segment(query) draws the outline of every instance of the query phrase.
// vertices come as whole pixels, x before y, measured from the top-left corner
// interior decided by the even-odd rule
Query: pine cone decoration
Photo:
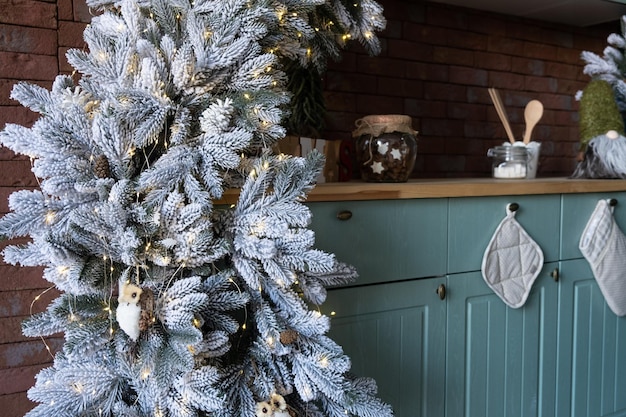
[[[152,291],[148,288],[144,288],[140,297],[139,303],[141,307],[141,312],[139,322],[139,328],[142,332],[148,329],[154,322],[154,295]]]
[[[285,345],[291,344],[295,342],[296,341],[298,337],[298,333],[294,330],[285,330],[280,333],[280,342]]]
[[[100,178],[109,178],[111,174],[109,164],[107,159],[105,155],[101,155],[96,158],[94,170],[97,177]]]

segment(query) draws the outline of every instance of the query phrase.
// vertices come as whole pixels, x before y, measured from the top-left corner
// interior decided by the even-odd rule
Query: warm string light
[[[242,330],[246,330],[246,324],[248,317],[247,306],[244,306],[244,323],[240,326]],[[235,286],[239,294],[243,294],[241,289],[235,280],[231,277],[230,276],[227,280]]]
[[[167,291],[171,285],[174,280],[177,273],[180,272],[182,276],[182,270],[184,267],[184,263],[180,265],[179,265],[177,269],[173,272],[168,281],[165,287],[160,289],[158,297],[165,296]]]
[[[29,310],[29,315],[33,316],[33,308],[35,303],[40,300],[41,297],[49,291],[55,288],[54,286],[51,286],[36,296],[34,298],[31,302]],[[40,336],[40,338],[45,347],[46,350],[52,359],[54,359],[54,355],[53,355],[50,347],[47,343],[43,336]]]

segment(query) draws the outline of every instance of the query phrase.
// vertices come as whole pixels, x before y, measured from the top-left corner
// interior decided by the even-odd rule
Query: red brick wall
[[[82,32],[90,17],[88,9],[82,0],[13,0],[0,1],[0,129],[7,123],[31,125],[38,115],[20,106],[9,98],[12,86],[18,81],[24,80],[50,88],[55,76],[60,72],[72,72],[63,55],[69,47],[83,47]],[[42,311],[55,296],[54,290],[46,291],[50,285],[41,278],[41,270],[37,268],[22,268],[6,264],[0,260],[0,414],[4,417],[21,417],[35,405],[26,398],[26,390],[34,384],[34,377],[39,370],[50,365],[51,357],[47,350],[56,351],[61,345],[62,339],[58,337],[42,340],[23,337],[21,331],[21,321],[31,313]],[[0,148],[0,216],[8,211],[7,199],[9,194],[18,189],[37,187],[37,182],[30,170],[30,161],[22,156],[16,156],[5,148]],[[0,246],[7,246],[5,241]]]
[[[536,139],[543,143],[543,159],[538,175],[568,175],[573,168],[577,145],[577,114],[574,93],[586,84],[579,55],[582,50],[603,51],[608,34],[620,28],[580,29],[425,3],[396,0],[383,0],[389,27],[382,35],[383,51],[379,57],[369,57],[356,46],[346,52],[341,62],[331,64],[325,80],[329,124],[325,137],[329,139],[348,139],[355,120],[367,114],[401,113],[411,115],[420,134],[418,162],[415,177],[484,176],[489,173],[488,148],[501,142],[505,136],[485,89],[490,85],[501,89],[515,133],[521,135],[523,128],[523,107],[529,99],[538,98],[545,103],[546,113],[536,131]],[[83,48],[82,31],[91,14],[82,0],[6,0],[0,4],[0,129],[7,123],[31,124],[37,116],[8,98],[15,81],[25,80],[49,87],[58,72],[72,72],[63,55],[69,47]],[[33,383],[38,370],[49,364],[49,355],[43,341],[23,338],[19,323],[32,312],[44,309],[54,293],[48,291],[31,307],[31,303],[48,288],[39,269],[14,267],[0,262],[0,406],[4,417],[20,417],[34,405],[27,400],[25,392]],[[14,190],[37,185],[30,171],[30,161],[0,148],[0,215],[7,212],[7,196]],[[61,343],[57,337],[45,341],[54,351]]]
[[[332,63],[325,77],[325,88],[329,113],[326,139],[349,139],[356,119],[368,114],[406,114],[413,117],[414,126],[419,132],[418,157],[413,177],[473,177],[490,175],[491,162],[486,156],[488,148],[501,143],[507,138],[490,100],[487,87],[500,89],[515,136],[521,139],[524,129],[523,108],[530,99],[539,99],[544,103],[545,113],[532,136],[543,144],[538,176],[566,176],[572,173],[578,148],[577,105],[573,95],[587,84],[589,78],[582,73],[584,64],[580,59],[580,51],[587,50],[602,54],[608,34],[621,31],[618,25],[583,29],[416,1],[383,1],[388,24],[382,36],[383,50],[379,56],[370,57],[358,47],[351,48],[338,63]]]

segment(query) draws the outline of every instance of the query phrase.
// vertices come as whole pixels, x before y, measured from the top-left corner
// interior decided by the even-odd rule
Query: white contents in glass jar
[[[493,174],[494,178],[525,178],[527,174],[526,164],[514,163],[503,163],[493,168]]]

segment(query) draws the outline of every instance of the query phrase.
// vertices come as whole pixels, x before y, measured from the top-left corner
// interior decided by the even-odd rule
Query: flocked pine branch
[[[583,51],[581,55],[582,59],[586,62],[583,72],[595,79],[607,81],[613,88],[620,111],[626,111],[626,83],[624,79],[626,72],[626,15],[620,19],[622,32],[621,34],[614,33],[609,35],[607,39],[608,46],[604,50],[602,56],[589,51]]]
[[[334,256],[315,248],[315,235],[309,228],[312,214],[304,203],[324,162],[316,152],[305,158],[271,154],[272,145],[282,137],[289,96],[281,63],[291,60],[321,68],[351,39],[360,41],[374,54],[380,48],[375,33],[385,26],[381,7],[373,1],[305,0],[296,1],[204,0],[90,0],[89,6],[101,12],[84,31],[86,50],[68,50],[67,59],[81,77],[58,76],[50,90],[22,82],[14,87],[12,97],[41,115],[31,128],[8,124],[0,134],[0,143],[30,158],[40,189],[16,192],[9,198],[11,212],[0,219],[0,235],[8,238],[29,237],[27,244],[7,246],[3,254],[9,263],[44,267],[44,277],[63,293],[44,310],[24,321],[24,334],[42,338],[62,331],[66,341],[51,367],[42,371],[28,396],[38,404],[28,416],[181,416],[282,416],[391,416],[390,408],[376,398],[374,381],[351,377],[349,357],[326,335],[331,321],[313,307],[325,301],[326,287],[347,282],[356,276],[354,269],[337,261]],[[239,200],[231,207],[219,200],[227,188],[239,187]]]

